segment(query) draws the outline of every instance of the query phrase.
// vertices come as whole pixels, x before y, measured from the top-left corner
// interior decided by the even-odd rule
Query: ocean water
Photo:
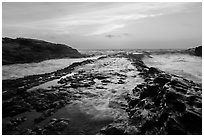
[[[69,59],[71,58],[57,59],[53,59],[44,61],[37,63],[29,63],[21,64],[3,65],[2,68],[2,78],[3,80],[8,79],[14,79],[19,78],[30,75],[38,74],[42,74],[52,72],[66,67],[70,65],[75,62],[80,62],[89,59],[96,59],[101,56],[95,56],[93,57],[85,58]]]
[[[185,54],[162,54],[158,55],[154,54],[153,53],[152,58],[146,58],[143,60],[146,65],[151,67],[155,67],[167,72],[178,75],[182,76],[190,80],[192,80],[196,82],[202,83],[202,59],[201,57],[193,56]]]
[[[171,51],[176,51],[171,49],[167,50],[146,50],[138,49],[134,50],[130,49],[125,50],[123,49],[103,49],[97,50],[99,49],[95,49],[93,50],[79,50],[80,52],[85,54],[94,55],[94,57],[77,59],[71,59],[67,58],[63,59],[57,59],[47,60],[42,62],[36,63],[17,64],[11,65],[3,65],[2,68],[2,79],[13,79],[23,77],[28,75],[41,74],[50,72],[67,67],[68,66],[75,62],[79,62],[88,59],[96,59],[101,56],[115,53],[124,52],[140,52],[145,51],[152,52],[157,51],[155,52],[162,51],[160,52]],[[202,58],[185,54],[171,54],[167,53],[165,54],[155,54],[152,55],[151,54],[152,58],[145,58],[144,61],[148,66],[156,67],[162,70],[178,75],[180,75],[189,79],[197,82],[201,82],[202,80]]]

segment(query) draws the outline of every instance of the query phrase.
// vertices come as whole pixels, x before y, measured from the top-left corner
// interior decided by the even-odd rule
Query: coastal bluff
[[[73,48],[64,44],[59,44],[48,42],[42,40],[23,38],[18,38],[14,39],[5,37],[6,38],[2,38],[2,64],[4,65],[22,63],[26,63],[39,62],[45,60],[52,59],[67,58],[65,57],[72,58],[78,58],[83,57],[83,55]]]

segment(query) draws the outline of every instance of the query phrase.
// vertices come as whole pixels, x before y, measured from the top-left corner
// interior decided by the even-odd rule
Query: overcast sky
[[[118,48],[130,48],[134,49],[141,48],[187,48],[196,46],[202,43],[202,3],[123,3],[91,3],[93,2],[85,3],[39,3],[7,3],[3,2],[3,37],[9,37],[13,38],[20,37],[35,38],[53,42],[66,44],[78,49],[89,48],[95,49],[102,48],[109,48],[113,49]]]

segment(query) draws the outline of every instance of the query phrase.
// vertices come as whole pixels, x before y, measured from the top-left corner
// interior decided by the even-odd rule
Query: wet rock
[[[193,95],[189,95],[188,97],[187,95],[188,104],[191,106],[193,106],[197,97],[198,96]]]
[[[124,81],[120,79],[117,84],[124,84],[125,82]]]
[[[110,77],[100,74],[96,74],[94,77],[97,79],[101,80],[109,78]]]
[[[19,134],[24,135],[36,135],[38,134],[30,129],[26,129],[24,130]]]
[[[202,46],[199,46],[195,48],[195,55],[198,56],[202,57]]]
[[[185,103],[184,103],[180,101],[176,101],[171,104],[173,104],[173,108],[177,111],[180,112],[184,112],[186,109]]]
[[[143,81],[147,82],[151,82],[155,79],[151,78],[145,78],[145,80]],[[145,73],[144,74],[145,76]],[[138,85],[137,84],[137,86],[138,86]]]
[[[139,129],[134,126],[128,126],[124,133],[126,135],[136,135],[140,133],[140,131],[138,130]]]
[[[135,96],[141,92],[143,90],[141,88],[135,87],[132,91]]]
[[[189,110],[185,112],[180,118],[181,122],[186,129],[194,134],[202,134],[202,115],[200,115],[197,113]]]
[[[140,99],[136,97],[135,98],[131,98],[129,102],[128,103],[129,108],[131,109],[132,108],[139,103]]]
[[[40,127],[36,127],[32,130],[31,134],[33,131],[34,134],[39,135],[44,135],[46,132],[46,130]]]
[[[84,87],[91,87],[89,86],[96,84],[94,83],[96,82],[91,79],[86,79],[88,80],[82,79],[80,80],[74,81],[69,85],[73,88]]]
[[[150,67],[148,73],[152,74],[159,73],[162,71],[158,69],[153,67]]]
[[[116,93],[118,91],[116,90],[111,90],[112,93]]]
[[[145,122],[141,127],[141,133],[144,134],[146,133],[144,132],[148,132],[146,131],[153,129],[156,125],[155,121],[153,120],[146,120]]]
[[[175,90],[171,88],[170,88],[168,89],[167,89],[165,94],[165,98],[167,101],[168,102],[172,102],[178,99],[182,99],[181,100],[185,99],[185,96],[181,94]]]
[[[15,91],[17,91],[16,94],[20,95],[24,94],[25,90],[26,91],[24,86],[20,87]]]
[[[189,87],[187,83],[184,82],[184,80],[179,79],[181,80],[177,79],[173,79],[171,82],[171,86],[172,85],[186,89],[188,89],[188,87]]]
[[[100,134],[101,133],[105,135],[123,135],[125,131],[125,127],[122,125],[112,124],[114,125],[109,125],[106,127],[100,130]]]
[[[56,94],[52,92],[47,92],[46,95],[48,100],[52,100],[53,101],[57,99],[58,98]],[[43,95],[44,95],[44,94],[43,93]]]
[[[47,125],[46,125],[42,127],[38,126],[33,128],[34,129],[26,129],[20,133],[25,135],[27,134],[28,135],[45,135],[50,134],[48,135],[53,134],[59,134],[64,130],[69,127],[69,119],[61,118],[60,119],[52,118]]]
[[[109,80],[103,80],[100,82],[105,83],[111,83],[111,81]]]
[[[41,122],[47,118],[43,115],[39,117],[34,119],[34,123],[36,123],[36,124]]]
[[[187,89],[185,89],[181,87],[176,86],[172,86],[175,90],[176,88],[176,91],[186,94],[187,93]]]
[[[158,92],[159,88],[159,86],[155,84],[148,84],[147,86],[143,88],[143,90],[140,95],[141,100],[142,99],[148,97],[156,96]]]
[[[17,130],[19,125],[28,119],[24,116],[22,117],[17,117],[9,120],[9,121],[3,128],[3,129],[2,133],[5,134],[10,134],[10,132],[14,131],[12,130]]]
[[[69,119],[66,119],[62,118],[60,119],[52,119],[48,125],[44,127],[48,130],[61,131],[68,127],[69,125]]]
[[[169,118],[166,125],[167,129],[167,134],[170,135],[185,135],[186,133],[182,126],[174,119],[173,118]]]
[[[202,134],[202,96],[201,92],[202,90],[201,86],[195,83],[179,76],[168,74],[156,68],[152,67],[145,71],[137,60],[134,64],[141,72],[141,76],[145,78],[144,82],[142,84],[138,84],[126,98],[128,105],[126,111],[129,116],[129,122],[124,124],[128,127],[126,128],[133,128],[130,126],[134,125],[134,129],[138,130],[133,134],[164,134],[176,135],[195,134]]]
[[[157,77],[154,79],[154,83],[157,83],[161,85],[165,85],[166,83],[170,82],[170,78],[164,77],[158,76],[160,77]]]
[[[158,126],[160,126],[160,127],[164,125],[164,124],[167,120],[169,116],[168,112],[167,111],[163,111],[160,115],[157,121]]]
[[[20,114],[30,110],[30,108],[23,106],[17,105],[13,105],[15,106],[6,107],[8,108],[3,107],[3,117],[6,117],[11,116],[12,117],[18,114]]]
[[[106,88],[102,86],[98,86],[95,88],[100,89],[106,89]]]
[[[145,85],[145,83],[140,83],[142,84],[139,84],[135,87],[139,87],[137,88],[142,89]]]

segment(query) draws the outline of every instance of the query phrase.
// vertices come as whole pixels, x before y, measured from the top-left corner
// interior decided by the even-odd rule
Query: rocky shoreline
[[[3,134],[9,134],[14,131],[14,133],[21,134],[44,134],[44,131],[38,132],[33,131],[29,129],[23,132],[18,130],[18,125],[27,120],[25,117],[21,117],[13,118],[17,115],[34,110],[41,113],[40,116],[34,119],[35,124],[39,123],[54,113],[59,109],[70,103],[70,101],[79,98],[74,92],[63,90],[69,88],[63,85],[63,78],[58,82],[62,84],[59,88],[54,86],[49,90],[43,89],[39,89],[31,91],[27,90],[34,87],[52,80],[58,79],[65,75],[70,74],[77,67],[82,66],[86,64],[91,64],[97,60],[91,60],[90,59],[83,61],[74,63],[66,68],[49,73],[42,74],[29,76],[12,80],[2,80],[3,85],[2,102],[2,118],[12,117],[11,118],[3,127]],[[82,86],[86,87],[90,86],[89,84],[93,83],[93,82],[82,85],[73,82],[71,87]],[[98,60],[102,59],[107,57],[106,56],[102,56],[97,59]],[[50,134],[56,134],[54,131]],[[102,78],[102,76],[98,76],[98,78]],[[62,125],[64,124],[62,121]],[[81,78],[84,79],[86,78]]]
[[[27,76],[26,76],[22,78],[15,79],[9,80],[3,80],[2,83],[3,87],[2,85],[3,97],[4,99],[8,99],[16,94],[19,94],[19,92],[22,92],[27,90],[28,89],[33,87],[44,83],[62,77],[62,76],[72,72],[75,67],[90,63],[94,62],[94,60],[89,60],[91,59],[83,61],[82,62],[78,62],[74,63],[67,67],[63,69],[48,73],[35,75]]]
[[[132,94],[128,94],[126,98],[128,105],[126,110],[129,116],[129,120],[123,123],[114,123],[101,130],[102,134],[112,135],[116,134],[125,135],[129,134],[136,135],[184,135],[189,134],[202,135],[202,88],[201,84],[197,84],[184,78],[169,74],[162,71],[156,68],[146,66],[141,60],[130,58],[132,61],[134,66],[141,72],[140,74],[145,80],[145,82],[137,85],[132,91]]]
[[[198,135],[202,134],[202,88],[201,84],[198,84],[181,77],[164,72],[156,68],[146,66],[143,62],[140,57],[123,54],[116,54],[99,58],[96,60],[103,60],[104,58],[121,57],[126,58],[136,67],[139,72],[139,76],[144,79],[144,83],[136,84],[132,92],[128,93],[124,96],[127,104],[123,104],[123,107],[126,111],[128,118],[122,121],[120,120],[116,120],[107,126],[101,129],[98,134],[111,135],[129,135],[133,134],[146,135],[153,135],[158,134],[167,135],[171,134],[175,135],[180,134],[184,135],[187,134],[193,134]],[[80,87],[88,88],[95,84],[94,79],[100,80],[105,85],[110,82],[107,75],[96,74],[84,75],[82,71],[70,77],[65,78],[58,81],[61,86],[54,86],[50,89],[41,89],[30,91],[27,90],[30,88],[52,80],[61,78],[61,77],[70,73],[77,67],[81,67],[86,64],[90,64],[96,62],[93,60],[86,60],[86,61],[75,63],[68,67],[57,71],[40,75],[30,76],[14,80],[3,80],[3,112],[3,119],[5,118],[11,117],[3,126],[3,134],[35,134],[39,135],[50,134],[61,134],[62,131],[69,127],[70,120],[66,118],[53,118],[48,121],[46,125],[42,126],[37,126],[34,128],[26,128],[22,132],[19,127],[21,123],[30,120],[24,116],[19,116],[20,114],[35,111],[37,114],[32,122],[37,125],[74,100],[76,100],[82,97],[82,93],[79,94],[69,88],[76,89]],[[121,77],[117,84],[123,84],[126,76],[117,73]],[[69,85],[65,84],[68,82],[72,83]],[[105,87],[97,87],[102,89]]]

